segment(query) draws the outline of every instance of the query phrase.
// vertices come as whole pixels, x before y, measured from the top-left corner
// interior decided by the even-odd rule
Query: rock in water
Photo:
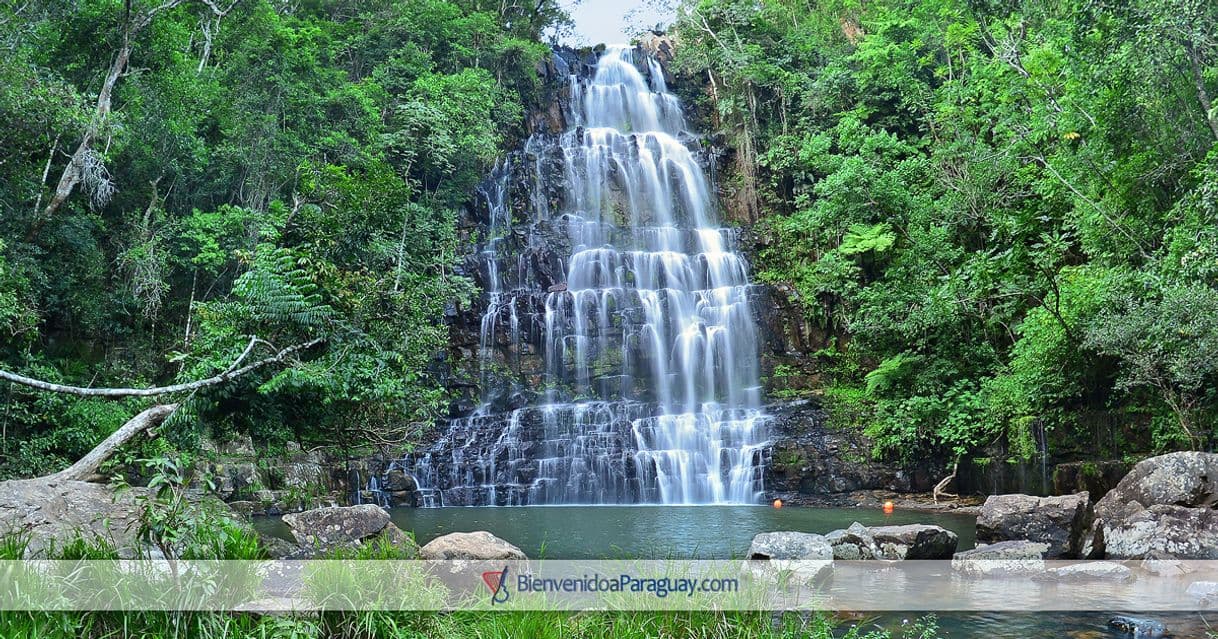
[[[1178,452],[1143,460],[1095,505],[1096,522],[1089,537],[1092,555],[1116,558],[1172,557],[1182,559],[1218,559],[1218,513],[1213,509],[1218,502],[1218,454],[1197,452]]]
[[[1047,544],[1022,540],[1012,540],[999,542],[956,553],[951,561],[953,569],[965,574],[981,576],[993,576],[1040,573],[1045,568],[1044,558],[1049,548]]]
[[[345,507],[326,507],[283,516],[283,521],[299,544],[305,548],[305,556],[333,548],[354,546],[374,542],[387,543],[410,557],[418,553],[417,546],[411,537],[392,523],[387,513],[378,506],[370,504]]]
[[[826,537],[818,534],[795,532],[772,532],[755,535],[746,557],[751,560],[832,560],[834,555],[833,549]]]
[[[1218,605],[1218,582],[1210,581],[1197,581],[1191,583],[1186,589],[1186,593],[1191,596],[1202,606],[1209,606]]]
[[[1151,555],[1190,559],[1218,559],[1218,511],[1200,508],[1188,508],[1171,505],[1154,505],[1131,516],[1103,524],[1102,541],[1106,556],[1112,558],[1143,558]]]
[[[1172,453],[1146,459],[1138,463],[1128,475],[1095,506],[1096,516],[1109,521],[1129,516],[1152,505],[1174,505],[1189,508],[1201,508],[1212,509],[1218,502],[1218,454],[1191,451]]]
[[[1116,562],[1100,561],[1088,561],[1051,569],[1040,575],[1040,579],[1048,581],[1079,582],[1094,582],[1101,581],[1125,583],[1135,580],[1135,576],[1130,568]]]
[[[825,537],[832,547],[834,558],[844,560],[860,560],[875,559],[880,551],[870,530],[858,522],[854,522],[846,530],[836,530],[828,533]]]
[[[390,522],[389,516],[381,507],[371,504],[357,506],[320,508],[299,513],[284,515],[282,520],[289,528],[296,541],[305,546],[338,544],[356,542],[373,536],[382,531]]]
[[[782,573],[792,573],[799,581],[809,582],[822,578],[831,572],[834,549],[824,535],[784,531],[758,534],[754,538],[746,556],[750,561],[747,566],[755,578],[777,580]]]
[[[1132,635],[1137,638],[1144,638],[1163,637],[1166,633],[1166,627],[1160,622],[1152,620],[1126,616],[1116,616],[1109,620],[1108,625],[1121,631]]]
[[[1021,540],[1048,544],[1047,558],[1076,558],[1081,556],[1085,544],[1086,534],[1091,527],[1094,515],[1088,493],[1083,493],[1054,497],[1041,497],[1019,494],[993,495],[987,498],[979,513],[976,526],[978,541],[986,543]]]
[[[880,551],[878,558],[887,559],[951,559],[957,550],[958,538],[956,534],[939,526],[918,524],[874,527],[869,529]]]
[[[422,547],[419,553],[420,559],[435,560],[527,560],[525,553],[516,546],[485,531],[451,533],[434,539]]]

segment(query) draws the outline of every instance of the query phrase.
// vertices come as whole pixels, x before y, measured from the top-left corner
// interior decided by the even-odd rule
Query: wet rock
[[[1048,544],[1047,558],[1078,558],[1083,551],[1086,535],[1093,522],[1093,510],[1087,493],[1054,497],[1040,497],[1019,494],[995,495],[988,497],[980,510],[976,526],[978,542],[993,543],[1002,541],[1025,540]]]
[[[390,525],[389,515],[380,507],[369,504],[355,506],[322,508],[285,515],[283,520],[299,544],[307,546],[346,544],[357,542],[373,537]]]
[[[419,558],[429,560],[527,560],[525,553],[516,546],[485,531],[451,533],[434,539],[420,549]]]
[[[1044,558],[1049,549],[1048,544],[1022,540],[1011,540],[980,546],[974,549],[956,553],[952,559],[952,568],[964,574],[979,576],[995,576],[1038,573],[1043,571],[1045,566]]]
[[[870,530],[858,522],[854,522],[846,529],[833,531],[824,536],[833,548],[833,558],[844,560],[864,560],[875,559],[880,550]]]
[[[276,537],[264,535],[259,535],[259,543],[269,559],[282,559],[289,558],[299,552],[300,548],[286,540]]]
[[[1141,562],[1140,568],[1148,573],[1163,577],[1168,577],[1181,576],[1193,572],[1193,568],[1184,562],[1179,560],[1168,558],[1160,558],[1160,553],[1152,552]]]
[[[1166,628],[1164,624],[1157,621],[1141,618],[1125,616],[1115,616],[1109,620],[1108,625],[1122,632],[1132,635],[1137,638],[1144,638],[1161,637],[1166,634]]]
[[[384,490],[394,492],[405,491],[412,492],[417,489],[414,479],[403,470],[394,468],[388,471],[384,486]]]
[[[1050,581],[1073,582],[1110,582],[1127,583],[1135,580],[1135,576],[1130,568],[1119,563],[1104,561],[1087,561],[1079,563],[1050,569],[1038,575],[1039,579]]]
[[[957,534],[938,526],[918,524],[908,525],[873,527],[869,529],[880,551],[876,558],[887,559],[950,559],[955,554],[958,544]]]

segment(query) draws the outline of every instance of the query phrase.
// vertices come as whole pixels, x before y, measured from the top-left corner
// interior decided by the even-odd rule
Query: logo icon
[[[482,579],[487,586],[491,591],[492,596],[491,600],[492,604],[499,604],[506,603],[510,596],[507,586],[508,567],[506,566],[500,571],[491,571],[482,573]]]

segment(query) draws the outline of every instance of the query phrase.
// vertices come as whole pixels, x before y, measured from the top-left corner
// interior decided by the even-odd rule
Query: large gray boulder
[[[1087,561],[1049,569],[1035,577],[1041,580],[1067,582],[1106,582],[1125,583],[1133,581],[1137,578],[1130,568],[1119,563],[1106,561]]]
[[[824,535],[798,532],[771,532],[757,534],[752,541],[746,558],[752,560],[832,560],[834,556],[833,549]]]
[[[939,526],[918,524],[873,527],[869,529],[879,550],[877,558],[886,559],[951,559],[957,550],[958,535]]]
[[[516,546],[485,531],[451,533],[432,540],[420,549],[419,558],[430,560],[473,560],[477,561],[500,560],[527,560],[525,553]]]
[[[1023,540],[1012,540],[999,542],[956,553],[952,560],[952,569],[967,575],[982,576],[994,576],[1028,574],[1035,574],[1043,571],[1045,567],[1044,558],[1049,549],[1048,544]]]
[[[783,531],[757,534],[753,539],[746,558],[750,560],[746,565],[754,578],[775,581],[781,579],[785,573],[798,580],[809,583],[827,576],[832,571],[834,549],[824,535],[807,533]]]
[[[1095,505],[1096,520],[1089,538],[1091,557],[1143,558],[1149,555],[1187,559],[1218,559],[1218,516],[1214,509],[1218,502],[1218,454],[1190,451],[1167,454],[1143,460]]]
[[[326,507],[285,515],[281,519],[289,528],[294,538],[302,545],[326,545],[356,542],[374,536],[391,523],[388,513],[376,505],[367,504],[347,507]]]
[[[1218,511],[1200,508],[1189,508],[1172,505],[1154,505],[1124,518],[1104,523],[1102,534],[1103,549],[1107,557],[1120,558],[1170,557],[1192,559],[1218,559]]]
[[[1218,454],[1191,451],[1161,455],[1141,461],[1106,495],[1095,506],[1096,517],[1109,521],[1119,520],[1154,505],[1174,505],[1183,507],[1213,509],[1218,503]]]
[[[844,560],[863,560],[874,559],[881,553],[870,530],[858,522],[854,522],[846,529],[833,531],[824,536],[833,549],[833,558]]]
[[[49,551],[59,548],[79,537],[92,541],[101,540],[117,548],[123,557],[133,558],[139,555],[137,533],[140,520],[141,506],[136,497],[148,495],[147,489],[138,488],[117,492],[104,485],[80,481],[49,481],[44,479],[0,481],[0,534],[20,534],[28,536],[25,558],[46,558]]]
[[[1088,493],[1082,493],[1052,497],[1039,497],[1021,494],[993,495],[987,498],[980,510],[976,524],[977,540],[981,543],[995,543],[1005,541],[1025,540],[1049,545],[1046,558],[1076,558],[1082,556],[1087,534],[1095,517]]]
[[[370,543],[386,543],[407,555],[417,555],[418,548],[411,537],[391,522],[387,513],[380,506],[365,504],[356,506],[319,508],[298,513],[286,514],[282,519],[298,543],[305,549],[303,556],[312,556],[329,549],[358,546]]]

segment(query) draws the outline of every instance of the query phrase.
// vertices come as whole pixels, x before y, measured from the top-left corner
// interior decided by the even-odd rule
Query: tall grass
[[[876,628],[843,628],[824,614],[777,614],[766,612],[394,612],[378,611],[303,613],[294,615],[227,612],[40,612],[0,611],[0,639],[238,639],[656,639],[929,639],[935,636],[933,626],[912,626],[897,636]],[[253,559],[265,557],[256,536],[244,526],[232,521],[213,527],[214,534],[195,538],[182,556],[200,558],[215,557]],[[55,559],[115,559],[118,551],[104,541],[79,537],[47,553]],[[326,558],[339,560],[402,559],[413,554],[385,542],[332,551]],[[22,558],[29,540],[23,535],[0,536],[0,559]]]

